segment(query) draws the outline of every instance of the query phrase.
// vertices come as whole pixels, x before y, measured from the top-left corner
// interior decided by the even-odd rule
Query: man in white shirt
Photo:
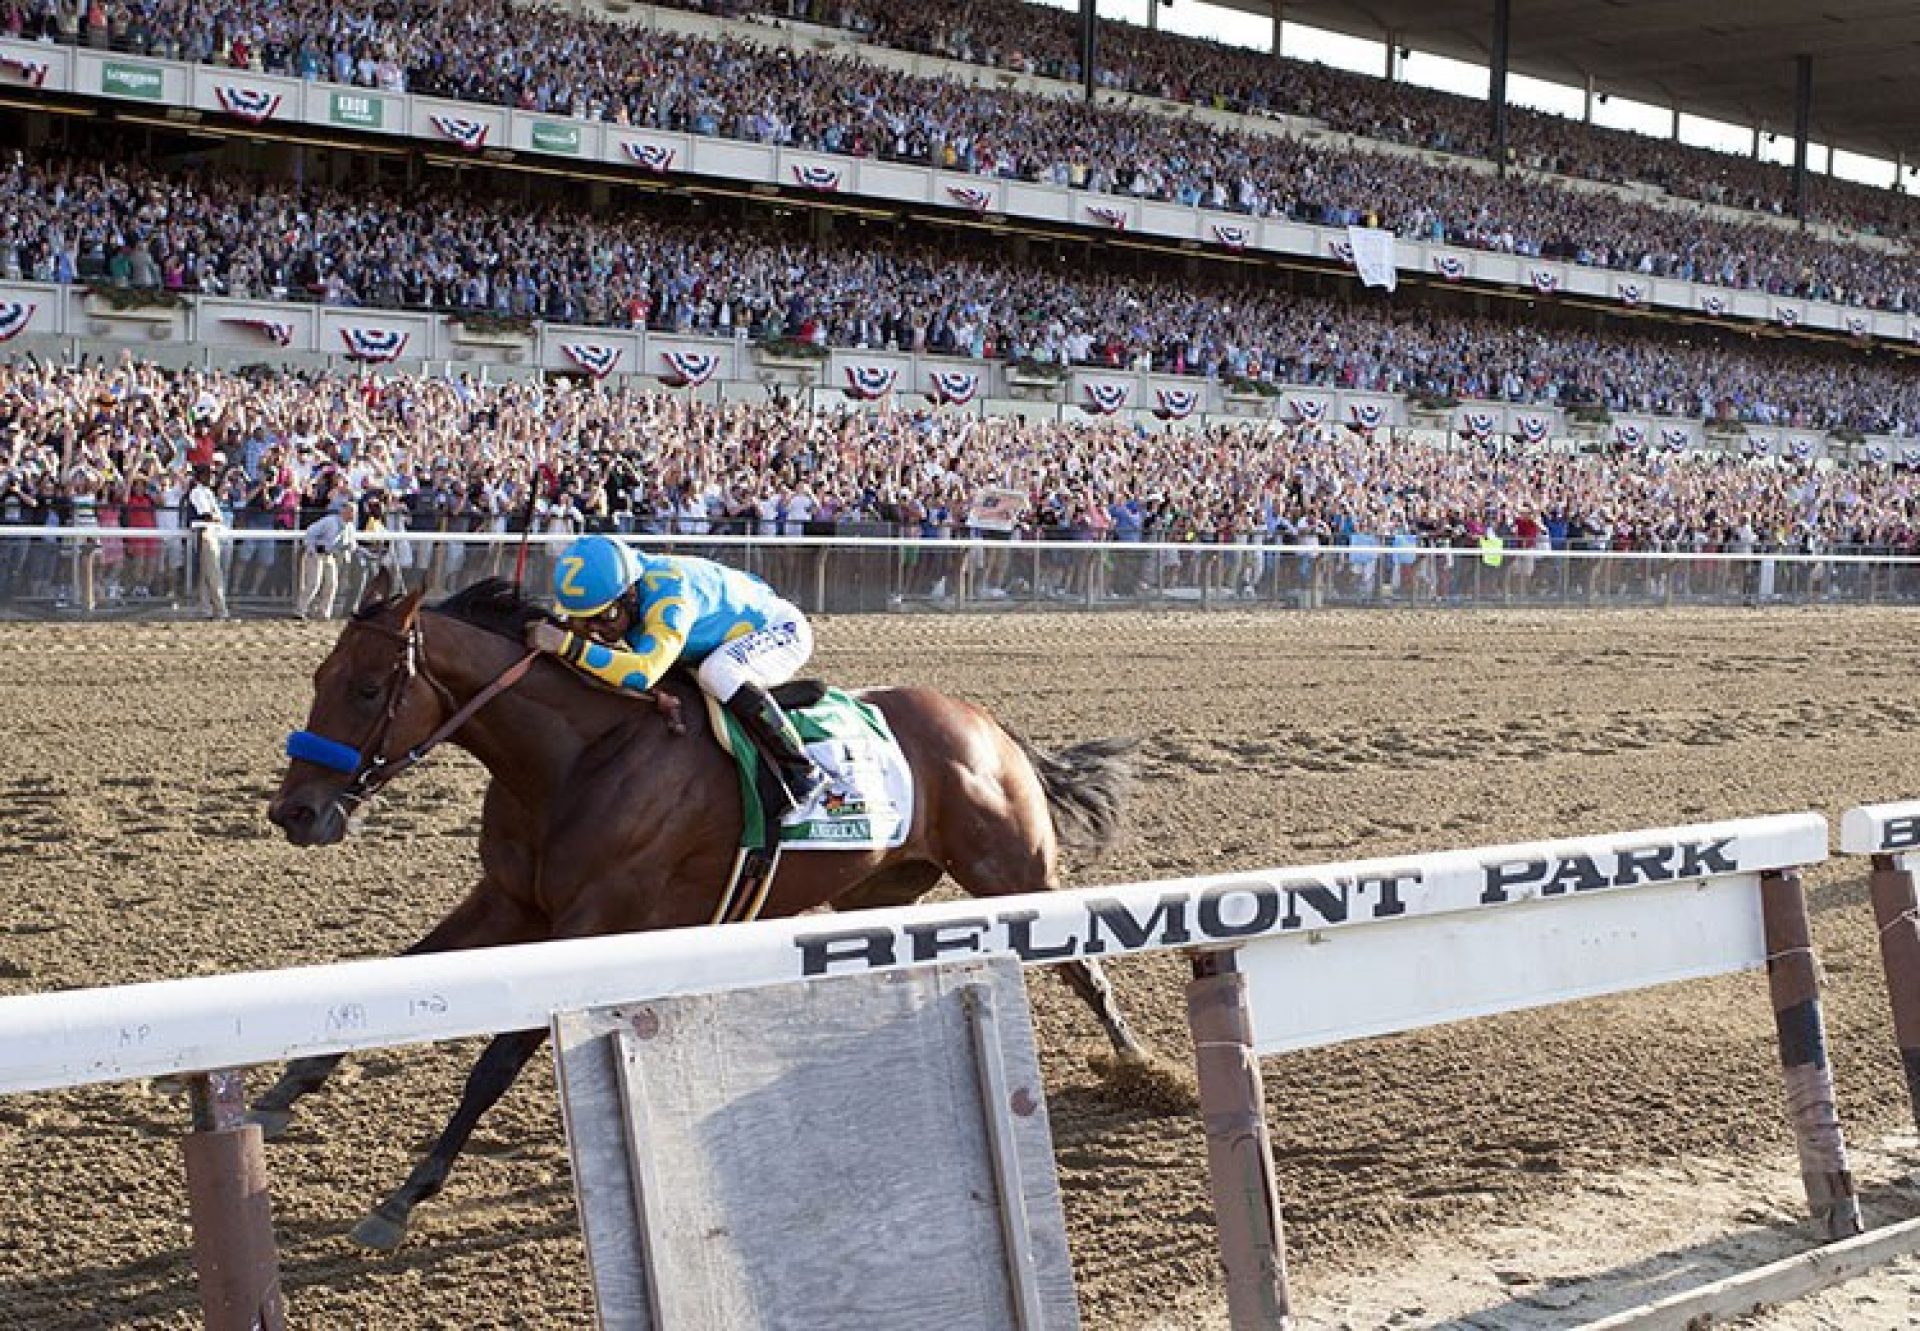
[[[210,470],[206,465],[195,466],[193,484],[182,503],[188,524],[198,533],[198,587],[203,603],[213,618],[230,618],[225,593],[224,543],[225,521],[218,499],[210,485]]]
[[[331,619],[339,582],[341,566],[354,549],[356,508],[349,500],[306,527],[303,539],[305,558],[302,568],[301,587],[296,609],[302,619]]]

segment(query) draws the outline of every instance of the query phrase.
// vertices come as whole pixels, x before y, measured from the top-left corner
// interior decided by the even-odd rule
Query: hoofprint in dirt
[[[1596,833],[1920,796],[1919,709],[1902,671],[1920,646],[1920,616],[1868,610],[1673,613],[1276,614],[842,618],[820,624],[819,670],[839,682],[920,682],[976,700],[1043,745],[1117,733],[1145,737],[1132,836],[1107,861],[1071,871],[1077,885]],[[1368,1325],[1433,1321],[1503,1308],[1575,1321],[1610,1304],[1549,1309],[1562,1281],[1738,1238],[1796,1215],[1793,1181],[1764,1182],[1790,1144],[1765,981],[1746,975],[1272,1059],[1265,1066],[1292,1265],[1303,1311]],[[482,772],[459,754],[436,759],[384,798],[363,837],[337,850],[302,854],[277,840],[261,815],[332,629],[256,621],[218,625],[0,625],[0,991],[14,992],[387,954],[420,934],[471,881]],[[445,1118],[475,1044],[363,1057],[304,1110],[271,1158],[286,1287],[303,1326],[589,1326],[592,1317],[550,1073],[538,1067],[481,1128],[474,1151],[395,1258],[367,1258],[344,1235]],[[183,1106],[140,1085],[0,1100],[0,1327],[188,1327],[196,1322],[177,1151]],[[1032,984],[1082,1307],[1093,1331],[1200,1325],[1221,1306],[1202,1137],[1192,1117],[1115,1097],[1087,1065],[1104,1041],[1063,986],[1035,973]],[[1808,875],[1840,1105],[1857,1145],[1910,1129],[1860,864],[1836,861]],[[1145,1035],[1174,1060],[1187,1059],[1181,961],[1161,956],[1116,965],[1118,988]],[[1862,1171],[1872,1195],[1914,1163],[1895,1150]],[[1636,1213],[1673,1228],[1632,1231]]]

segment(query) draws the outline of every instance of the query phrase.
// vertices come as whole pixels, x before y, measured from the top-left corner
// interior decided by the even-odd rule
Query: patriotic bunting
[[[1711,292],[1703,294],[1701,301],[1702,311],[1712,317],[1719,317],[1725,314],[1727,310],[1726,300],[1720,295]]]
[[[271,119],[282,103],[282,95],[246,87],[215,85],[215,95],[222,108],[228,113],[250,124],[261,124]]]
[[[1466,274],[1467,266],[1466,261],[1457,256],[1448,254],[1434,254],[1433,259],[1434,269],[1444,279],[1451,282],[1462,280]]]
[[[985,213],[993,201],[993,192],[989,189],[980,187],[947,185],[946,192],[962,206],[976,213]]]
[[[1461,420],[1462,432],[1473,439],[1484,440],[1493,436],[1497,428],[1497,420],[1492,412],[1474,410],[1463,413]]]
[[[1628,306],[1640,306],[1647,297],[1646,288],[1637,282],[1620,281],[1616,283],[1616,292],[1620,300]]]
[[[1889,454],[1888,450],[1884,444],[1876,442],[1868,445],[1866,451],[1868,460],[1877,464],[1887,462]]]
[[[1920,447],[1909,446],[1903,449],[1902,458],[1903,464],[1910,468],[1920,467]]]
[[[1252,238],[1252,228],[1231,224],[1215,222],[1210,225],[1216,239],[1221,245],[1229,250],[1237,252],[1246,249]]]
[[[1690,432],[1683,427],[1673,426],[1663,426],[1660,432],[1662,444],[1671,452],[1682,452],[1690,445],[1692,438]]]
[[[1352,263],[1354,259],[1353,247],[1351,241],[1344,237],[1336,237],[1329,240],[1329,248],[1334,257],[1345,263]]]
[[[1764,456],[1771,453],[1773,446],[1773,441],[1765,436],[1758,436],[1750,434],[1746,440],[1745,451],[1751,456]]]
[[[1130,389],[1126,383],[1104,382],[1086,383],[1084,390],[1087,401],[1082,404],[1084,409],[1092,414],[1109,415],[1116,413],[1128,404]]]
[[[1308,424],[1318,424],[1325,420],[1329,408],[1324,401],[1310,398],[1294,397],[1289,400],[1289,406],[1299,421]]]
[[[442,135],[467,151],[474,152],[484,147],[490,133],[491,125],[485,121],[449,115],[434,114],[429,117],[432,125]]]
[[[1851,314],[1846,317],[1845,322],[1847,330],[1852,337],[1864,339],[1868,337],[1871,325],[1868,316]]]
[[[1801,313],[1798,307],[1787,305],[1777,305],[1775,309],[1775,316],[1778,322],[1785,327],[1790,328],[1797,326],[1801,318]]]
[[[258,333],[276,346],[285,347],[290,346],[295,334],[295,326],[292,322],[250,317],[232,317],[221,320],[226,323],[245,328]]]
[[[719,364],[719,355],[707,352],[666,350],[661,353],[671,372],[669,376],[679,386],[698,387],[710,380],[717,371]]]
[[[50,64],[44,61],[34,60],[6,53],[0,53],[0,70],[16,74],[25,82],[35,87],[43,87],[50,70]]]
[[[623,151],[634,164],[644,170],[654,174],[665,174],[673,171],[677,158],[677,149],[671,146],[627,140],[622,143]]]
[[[837,192],[841,187],[843,172],[840,168],[818,165],[796,165],[791,168],[797,184],[804,188],[822,192]]]
[[[1791,452],[1796,459],[1804,461],[1810,457],[1814,450],[1813,441],[1803,437],[1792,439],[1790,446]]]
[[[562,343],[561,351],[579,367],[597,380],[603,379],[614,370],[623,357],[624,348],[587,343]]]
[[[1363,432],[1370,432],[1378,428],[1385,422],[1386,410],[1382,404],[1370,402],[1357,402],[1350,404],[1350,428]]]
[[[1513,436],[1525,443],[1537,445],[1546,441],[1551,433],[1551,417],[1541,413],[1519,413],[1514,418]]]
[[[411,335],[404,331],[357,326],[349,326],[341,329],[341,334],[349,359],[366,363],[383,363],[395,361],[403,352]]]
[[[845,367],[846,391],[852,397],[862,400],[878,399],[893,390],[898,376],[898,369],[892,366],[870,365],[850,365]]]
[[[980,384],[980,375],[973,371],[956,371],[934,370],[929,373],[930,396],[935,402],[956,405],[963,405],[969,402],[977,395]]]
[[[1198,407],[1201,395],[1198,390],[1182,388],[1163,388],[1155,391],[1158,406],[1154,414],[1162,419],[1187,419]]]
[[[1127,229],[1129,213],[1123,208],[1086,204],[1087,212],[1113,230],[1123,231]]]
[[[0,342],[9,341],[27,328],[37,308],[34,304],[19,302],[0,302]]]
[[[1645,427],[1637,422],[1623,421],[1615,423],[1613,434],[1615,442],[1622,447],[1633,449],[1641,448],[1648,441]]]
[[[1529,279],[1534,288],[1543,294],[1553,294],[1559,290],[1561,283],[1559,275],[1551,269],[1539,268],[1530,268]]]

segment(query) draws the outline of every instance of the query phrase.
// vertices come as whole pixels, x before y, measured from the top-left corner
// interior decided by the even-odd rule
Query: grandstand
[[[1016,3],[776,6],[261,5],[220,11],[157,0],[133,5],[12,5],[0,14],[0,120],[13,144],[0,227],[0,334],[9,355],[0,523],[116,521],[151,503],[162,523],[194,460],[227,462],[223,496],[237,525],[299,526],[348,488],[378,487],[396,519],[485,531],[528,493],[584,525],[707,530],[713,523],[889,524],[910,533],[959,530],[978,490],[1028,488],[1027,529],[1109,535],[1117,524],[1194,540],[1406,532],[1427,542],[1529,520],[1529,539],[1719,549],[1744,531],[1747,545],[1908,546],[1914,525],[1909,475],[1920,462],[1920,316],[1908,196],[1759,161],[1759,125],[1793,118],[1802,30],[1745,21],[1740,74],[1683,69],[1703,111],[1753,110],[1756,154],[1747,159],[1195,40],[1102,22],[1088,103],[1073,15]],[[1602,38],[1610,16],[1581,10],[1581,25],[1506,34],[1513,70],[1560,74],[1576,48],[1588,86],[1640,93],[1667,75],[1647,43]],[[1384,504],[1358,481],[1334,499],[1300,480],[1323,450],[1356,458],[1413,439],[1462,450],[1447,491]],[[1804,70],[1849,83],[1799,139],[1902,154],[1907,125],[1870,94],[1876,60],[1844,44],[1818,48]],[[1504,5],[1392,8],[1384,35],[1451,53]],[[1514,452],[1600,455],[1597,485],[1515,482]],[[1187,487],[1180,439],[1202,430],[1245,460],[1208,493]],[[431,370],[449,391],[381,391],[367,379]],[[1359,10],[1328,3],[1288,11],[1363,31]],[[682,439],[620,453],[664,420]],[[525,387],[545,379],[592,388],[566,400]],[[437,472],[460,497],[423,512]],[[945,462],[920,474],[901,459],[917,446]],[[807,443],[825,429],[846,443],[831,460]],[[783,441],[740,455],[728,431]],[[1618,492],[1662,499],[1623,517]],[[178,374],[111,368],[126,354]],[[608,481],[645,462],[647,486]]]

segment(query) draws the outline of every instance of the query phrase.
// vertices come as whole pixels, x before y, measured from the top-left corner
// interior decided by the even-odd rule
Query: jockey
[[[825,783],[824,775],[807,754],[791,721],[767,690],[792,678],[811,656],[814,635],[803,614],[756,577],[704,558],[643,554],[611,536],[584,535],[565,548],[554,566],[554,597],[571,630],[541,620],[527,627],[528,645],[557,655],[579,669],[618,688],[639,692],[653,688],[678,659],[695,665],[698,684],[730,711],[769,759],[793,809],[806,807]]]

